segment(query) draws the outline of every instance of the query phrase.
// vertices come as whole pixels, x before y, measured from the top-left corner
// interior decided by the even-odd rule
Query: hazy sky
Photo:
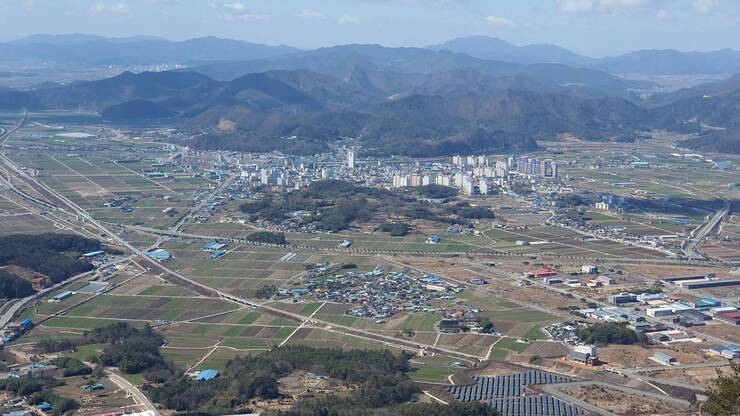
[[[713,50],[723,48],[740,49],[740,0],[224,0],[0,0],[0,39],[9,40],[36,33],[85,33],[109,36],[156,35],[178,40],[211,35],[271,44],[286,44],[305,48],[351,43],[378,43],[390,46],[425,46],[461,36],[476,35],[499,36],[516,44],[539,43],[555,43],[581,53],[600,56],[647,48],[674,48],[682,50]]]

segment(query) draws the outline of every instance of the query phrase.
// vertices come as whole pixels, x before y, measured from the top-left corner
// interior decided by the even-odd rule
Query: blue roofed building
[[[199,372],[198,373],[195,378],[196,381],[208,381],[213,380],[219,377],[219,371],[214,369],[207,369]]]
[[[722,304],[720,300],[715,298],[709,297],[705,297],[705,298],[698,300],[694,302],[694,306],[698,309],[706,309],[718,307],[722,306]]]

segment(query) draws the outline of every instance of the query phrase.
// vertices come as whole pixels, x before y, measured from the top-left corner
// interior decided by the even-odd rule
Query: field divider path
[[[98,188],[106,194],[108,194],[118,198],[118,195],[106,188],[93,181],[86,176],[71,167],[65,163],[59,160],[53,156],[49,157],[62,166],[81,178],[90,183],[97,188]]]
[[[203,356],[199,361],[185,371],[186,375],[187,374],[191,373],[191,371],[200,365],[205,361],[213,354],[217,351],[223,341],[219,340],[208,353]]]
[[[307,320],[303,322],[302,322],[290,335],[279,344],[280,347],[284,346],[298,331],[305,327],[306,327],[306,325],[309,321]],[[315,311],[308,316],[308,320],[312,319],[327,302],[323,302]]]
[[[149,178],[142,174],[131,169],[124,165],[114,161],[114,164],[139,176],[150,182],[151,182],[160,187],[178,196],[178,192],[175,191],[168,187],[163,185],[160,183]]]

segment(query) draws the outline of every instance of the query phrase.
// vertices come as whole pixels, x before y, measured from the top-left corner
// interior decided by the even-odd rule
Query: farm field
[[[177,217],[162,211],[172,208],[174,213],[185,211],[192,203],[192,192],[208,184],[205,179],[175,174],[166,178],[147,178],[141,172],[146,169],[150,169],[153,162],[120,163],[110,159],[82,156],[23,155],[14,157],[15,162],[35,172],[38,179],[54,190],[86,210],[95,217],[106,222],[162,228],[173,224]],[[109,207],[103,206],[108,200],[129,198],[125,205],[134,209],[130,212],[123,212],[119,206]]]

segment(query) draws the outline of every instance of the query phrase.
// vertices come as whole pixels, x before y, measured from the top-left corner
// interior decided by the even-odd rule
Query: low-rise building
[[[670,365],[677,364],[677,359],[665,353],[661,352],[656,352],[652,358],[656,361],[662,364],[666,365]]]
[[[655,308],[649,308],[645,311],[648,316],[655,317],[662,317],[671,316],[675,313],[671,307],[657,307]]]
[[[569,359],[576,362],[589,365],[594,365],[598,363],[598,356],[597,351],[595,346],[591,345],[581,345],[574,348],[569,355]]]

